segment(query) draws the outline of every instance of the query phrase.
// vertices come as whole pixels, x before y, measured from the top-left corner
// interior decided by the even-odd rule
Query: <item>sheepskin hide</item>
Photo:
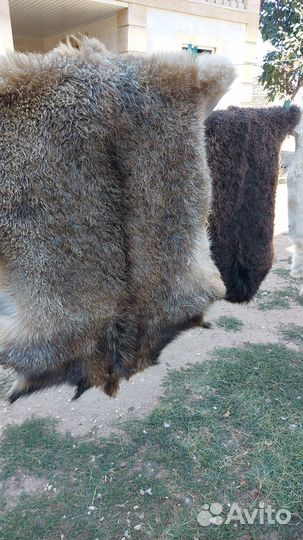
[[[69,43],[45,55],[11,55],[0,62],[0,161],[1,165],[0,210],[0,360],[3,365],[14,368],[19,377],[10,395],[11,402],[23,395],[54,384],[67,383],[76,386],[76,397],[91,386],[101,387],[110,396],[116,392],[121,377],[127,378],[140,369],[155,363],[161,351],[179,332],[200,324],[209,304],[224,296],[225,288],[211,259],[206,231],[211,189],[204,142],[203,120],[233,80],[234,72],[229,62],[218,57],[206,57],[198,64],[187,54],[140,57],[109,55],[97,40],[84,39],[73,49]]]
[[[213,180],[213,193],[212,208],[209,220],[209,227],[212,255],[227,289],[226,299],[232,302],[247,302],[252,299],[273,264],[273,241],[275,198],[279,167],[279,154],[281,145],[286,135],[292,132],[300,117],[300,110],[294,106],[288,111],[281,107],[255,109],[232,107],[225,111],[217,111],[211,114],[206,123],[207,151],[209,164]]]
[[[287,179],[288,187],[288,210],[289,232],[290,237],[293,242],[293,250],[291,274],[294,278],[303,278],[303,116],[301,111],[301,118],[300,123],[295,127],[294,134],[296,141],[296,150],[292,161],[288,170],[288,175]]]

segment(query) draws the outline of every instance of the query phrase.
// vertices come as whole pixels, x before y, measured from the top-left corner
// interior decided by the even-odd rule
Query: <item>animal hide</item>
[[[296,150],[292,161],[288,170],[287,180],[288,188],[288,210],[289,232],[290,237],[293,242],[293,250],[291,273],[292,277],[297,278],[303,278],[303,116],[302,113],[300,122],[296,127],[294,131],[296,142]]]
[[[281,145],[286,135],[291,133],[300,118],[300,110],[293,105],[288,112],[281,107],[256,109],[232,107],[225,111],[216,111],[209,116],[206,123],[207,154],[213,181],[213,190],[212,207],[209,219],[209,229],[213,259],[220,272],[227,290],[225,298],[231,302],[247,302],[252,299],[271,267],[274,255],[273,242],[275,199],[279,167],[279,154]]]
[[[107,53],[97,40],[84,39],[74,48],[68,43],[45,55],[12,54],[0,61],[0,196],[0,297],[2,301],[0,324],[0,362],[18,372],[18,379],[10,395],[10,400],[51,385],[66,383],[76,386],[76,397],[92,385],[100,387],[111,396],[117,391],[119,381],[156,362],[161,351],[179,332],[200,324],[209,304],[224,296],[225,288],[211,259],[206,230],[211,188],[204,141],[203,120],[233,80],[234,72],[229,62],[219,57],[205,57],[199,64],[187,54],[142,57],[116,56]]]

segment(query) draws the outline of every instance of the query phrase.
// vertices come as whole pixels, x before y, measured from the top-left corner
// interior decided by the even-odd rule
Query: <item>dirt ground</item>
[[[180,368],[189,363],[202,362],[215,347],[240,346],[246,342],[263,343],[278,341],[280,338],[278,330],[280,324],[303,324],[302,306],[292,301],[289,309],[274,309],[262,310],[258,308],[258,300],[247,305],[233,305],[226,302],[217,303],[211,310],[208,318],[213,323],[211,329],[196,329],[183,334],[162,353],[160,364],[134,377],[128,382],[123,382],[118,398],[110,399],[100,391],[94,389],[87,392],[76,402],[71,401],[73,391],[69,388],[63,387],[39,393],[10,405],[4,400],[0,403],[0,431],[9,424],[19,424],[31,417],[52,417],[59,420],[59,429],[63,431],[67,430],[76,435],[85,435],[91,433],[107,434],[116,429],[116,421],[144,415],[152,409],[162,392],[161,384],[168,370]],[[275,247],[276,247],[276,260],[273,270],[262,285],[261,298],[267,295],[266,291],[281,290],[286,288],[285,271],[290,269],[291,243],[285,231],[287,227],[287,197],[286,186],[282,185],[278,190]],[[215,323],[221,317],[235,317],[244,324],[239,332],[227,331]],[[293,280],[293,285],[299,292],[301,284]],[[0,382],[5,373],[0,370]],[[279,268],[282,272],[275,273]]]

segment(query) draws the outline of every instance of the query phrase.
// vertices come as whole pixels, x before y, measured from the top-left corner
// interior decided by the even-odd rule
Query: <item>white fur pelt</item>
[[[291,276],[295,278],[303,278],[303,112],[302,110],[301,119],[294,131],[294,135],[296,140],[296,149],[293,160],[288,171],[288,208],[289,234],[293,244],[293,251],[291,272]]]

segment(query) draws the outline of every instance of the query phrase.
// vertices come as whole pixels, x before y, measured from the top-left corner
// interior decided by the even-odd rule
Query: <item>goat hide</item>
[[[121,377],[127,378],[140,369],[155,363],[163,347],[181,331],[200,323],[210,303],[224,296],[225,289],[211,258],[206,232],[206,222],[210,199],[210,179],[204,142],[203,119],[233,80],[234,73],[229,61],[216,57],[207,57],[199,64],[186,54],[144,57],[116,56],[107,53],[97,40],[82,39],[75,49],[68,43],[45,55],[12,54],[1,60],[0,69],[0,196],[0,296],[2,303],[0,318],[0,362],[18,372],[18,378],[10,395],[10,400],[51,385],[66,383],[76,386],[76,397],[91,386],[101,387],[110,396],[116,392]]]
[[[213,181],[212,207],[209,219],[209,228],[212,256],[227,289],[226,299],[232,302],[247,302],[252,299],[271,267],[274,255],[273,244],[275,199],[279,167],[279,154],[281,145],[286,135],[291,133],[300,119],[300,110],[293,105],[288,111],[281,107],[274,107],[258,109],[231,107],[225,111],[216,111],[209,116],[206,123],[207,155]]]
[[[288,211],[289,233],[291,239],[293,243],[293,250],[291,273],[292,277],[297,278],[303,278],[303,116],[301,112],[301,118],[300,123],[295,127],[294,134],[296,141],[296,148],[294,156],[288,170],[287,180],[288,188]]]

